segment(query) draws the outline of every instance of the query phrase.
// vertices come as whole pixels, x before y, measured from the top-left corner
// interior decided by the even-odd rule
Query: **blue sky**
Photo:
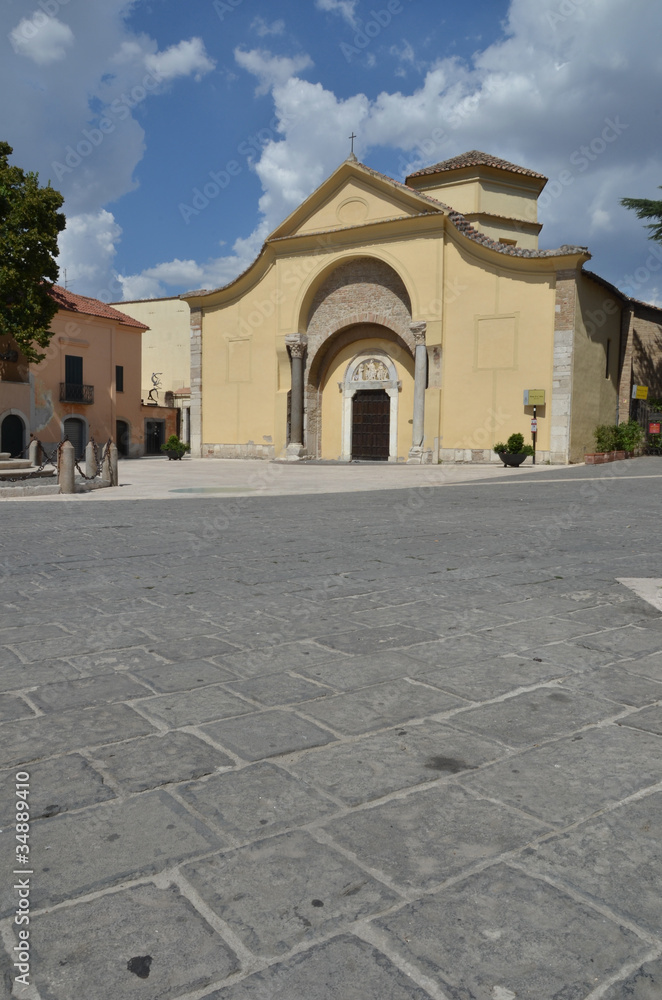
[[[662,303],[662,261],[637,218],[619,206],[621,196],[657,197],[662,174],[659,138],[662,112],[662,6],[645,0],[467,0],[462,4],[431,0],[276,0],[84,0],[4,0],[0,41],[0,89],[14,97],[0,108],[0,136],[14,146],[14,161],[64,192],[68,227],[61,240],[61,261],[71,290],[109,300],[157,296],[224,284],[251,262],[267,234],[348,155],[350,132],[357,132],[356,154],[368,165],[400,180],[409,171],[477,147],[545,173],[551,180],[541,200],[542,248],[569,243],[587,244],[595,257],[589,266],[636,297]]]

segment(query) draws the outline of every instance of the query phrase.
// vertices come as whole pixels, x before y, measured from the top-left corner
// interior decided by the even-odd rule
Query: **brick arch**
[[[306,320],[306,332],[308,339],[308,358],[314,357],[327,339],[333,336],[340,330],[359,324],[376,324],[391,330],[403,340],[414,355],[415,346],[410,329],[412,321],[411,301],[403,280],[393,268],[379,259],[365,256],[341,263],[324,279],[314,295]]]

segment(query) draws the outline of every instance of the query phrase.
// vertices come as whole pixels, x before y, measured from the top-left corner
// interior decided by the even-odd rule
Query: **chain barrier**
[[[52,465],[57,474],[59,468],[59,456],[62,445],[70,439],[66,434],[62,441],[56,444],[50,454],[43,442],[35,438],[29,444],[35,443],[39,446],[43,458],[38,468],[30,472],[13,476],[0,476],[0,487],[4,483],[10,483],[25,482],[35,478],[45,479],[49,478],[42,475],[47,465]],[[81,468],[79,461],[75,458],[75,468],[84,481],[92,481],[102,475],[104,462],[108,459],[110,482],[111,487],[116,485],[112,465],[110,461],[110,449],[112,442],[110,437],[102,449],[101,453],[94,439],[90,437],[90,442],[93,447],[95,467],[95,472],[90,476]],[[29,451],[29,447],[21,452],[21,456]]]
[[[64,441],[57,444],[49,456],[46,446],[37,439],[33,439],[39,446],[44,457],[38,468],[29,473],[13,476],[4,476],[0,477],[0,486],[7,482],[11,483],[22,482],[37,478],[44,479],[48,478],[41,475],[47,465],[52,465],[57,473],[59,456],[59,452],[61,445]],[[22,455],[30,448],[23,450]],[[64,440],[69,440],[66,436]]]
[[[99,459],[99,451],[96,443],[93,438],[90,438],[90,442],[93,447],[95,466],[95,471],[92,476],[88,476],[82,469],[77,459],[75,459],[75,467],[80,475],[84,480],[91,481],[101,475],[103,467],[103,460],[105,451]]]

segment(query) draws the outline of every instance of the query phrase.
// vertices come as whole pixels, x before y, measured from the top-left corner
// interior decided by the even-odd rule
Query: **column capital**
[[[308,339],[306,335],[297,333],[295,334],[286,335],[285,341],[290,350],[290,354],[292,358],[302,358],[304,355],[306,350]]]
[[[424,321],[412,323],[410,329],[416,346],[425,345],[426,341],[426,335],[427,323]]]

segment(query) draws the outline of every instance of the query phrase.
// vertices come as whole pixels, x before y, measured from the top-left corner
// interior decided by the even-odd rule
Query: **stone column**
[[[285,337],[286,344],[289,348],[291,361],[291,400],[290,441],[287,447],[286,456],[288,460],[298,461],[304,454],[303,429],[304,401],[304,359],[307,343],[307,336],[300,334],[293,334]]]
[[[70,441],[65,441],[60,447],[59,451],[58,470],[58,480],[61,494],[71,494],[75,493],[75,454],[73,446]]]
[[[423,463],[424,415],[427,374],[426,322],[419,322],[411,325],[410,329],[415,343],[415,374],[412,446],[409,452],[408,462],[414,464]]]
[[[34,439],[30,443],[28,452],[28,456],[32,466],[39,467],[42,460],[42,451],[41,446],[38,440]]]
[[[92,440],[90,440],[87,445],[85,451],[85,474],[89,477],[96,477],[98,474],[97,462],[95,454],[95,449]]]

